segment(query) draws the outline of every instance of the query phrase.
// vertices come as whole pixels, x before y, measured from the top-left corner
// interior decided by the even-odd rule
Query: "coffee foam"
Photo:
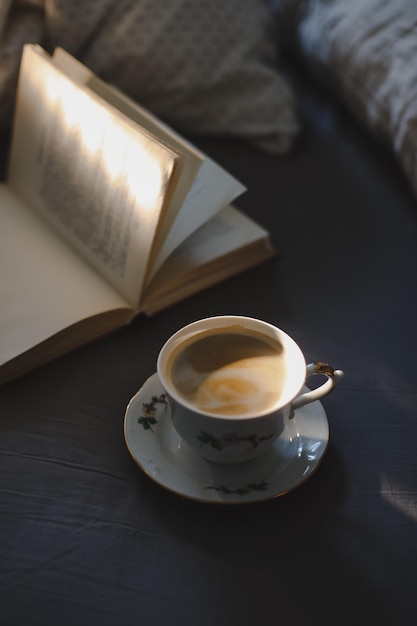
[[[257,332],[238,328],[209,330],[191,338],[175,350],[168,364],[168,375],[180,396],[200,410],[218,415],[237,416],[264,412],[275,406],[281,395],[285,380],[285,365],[282,345],[272,338]]]

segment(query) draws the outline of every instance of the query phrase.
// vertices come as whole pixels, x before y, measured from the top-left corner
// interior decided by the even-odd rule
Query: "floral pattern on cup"
[[[156,417],[157,411],[157,404],[162,404],[166,406],[167,402],[166,394],[164,393],[159,396],[152,396],[151,401],[147,403],[142,403],[142,408],[143,414],[138,419],[138,423],[142,425],[145,430],[149,430],[154,432],[152,427],[159,422]]]
[[[253,434],[242,436],[235,432],[228,433],[220,437],[217,437],[205,431],[201,431],[197,438],[200,443],[200,447],[207,445],[216,450],[221,451],[226,448],[232,446],[247,442],[250,446],[247,451],[250,451],[257,447],[259,444],[270,439],[274,434],[274,432],[265,436],[260,436]]]

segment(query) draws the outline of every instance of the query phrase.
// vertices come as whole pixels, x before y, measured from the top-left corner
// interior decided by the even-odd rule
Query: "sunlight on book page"
[[[152,158],[145,146],[139,145],[132,137],[132,130],[127,124],[115,127],[112,123],[114,115],[107,110],[98,106],[88,93],[80,90],[74,90],[74,85],[64,77],[55,74],[46,76],[45,85],[51,112],[62,117],[62,127],[67,135],[76,134],[86,158],[100,159],[110,185],[121,178],[125,178],[128,194],[133,198],[140,198],[141,206],[147,211],[153,210],[158,199],[163,181],[163,174],[159,166],[159,162],[156,158]],[[137,176],[138,169],[141,173],[141,177]]]
[[[157,228],[173,183],[179,155],[132,122],[89,90],[64,74],[52,63],[50,57],[36,46],[25,46],[21,67],[14,132],[9,171],[9,182],[12,188],[43,217],[133,305],[138,304],[150,253]]]

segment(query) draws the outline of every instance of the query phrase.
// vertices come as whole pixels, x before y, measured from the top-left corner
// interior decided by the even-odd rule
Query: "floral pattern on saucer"
[[[212,489],[227,495],[236,494],[241,496],[245,496],[254,491],[258,492],[267,490],[268,486],[268,482],[262,482],[255,484],[249,484],[243,487],[231,488],[223,485],[217,486],[206,486],[205,489],[207,490]]]
[[[166,393],[163,393],[158,396],[152,396],[150,402],[142,403],[142,415],[138,419],[138,423],[142,425],[145,430],[150,430],[153,432],[152,426],[156,425],[159,422],[156,418],[157,409],[156,405],[159,404],[167,405]]]
[[[210,463],[188,447],[172,425],[169,403],[157,375],[153,374],[131,399],[126,409],[124,423],[125,440],[131,456],[145,474],[160,486],[179,495],[199,502],[223,504],[237,504],[264,501],[280,496],[298,487],[314,474],[319,466],[328,445],[329,431],[327,417],[321,403],[317,401],[298,409],[270,450],[256,459],[238,465],[226,466]]]
[[[222,437],[216,437],[213,435],[202,430],[197,438],[200,442],[200,448],[204,445],[208,445],[217,450],[220,451],[229,446],[238,445],[243,442],[247,442],[250,446],[249,449],[254,449],[262,442],[271,438],[274,434],[273,432],[267,436],[258,437],[257,435],[253,434],[244,437],[234,432],[229,433]]]

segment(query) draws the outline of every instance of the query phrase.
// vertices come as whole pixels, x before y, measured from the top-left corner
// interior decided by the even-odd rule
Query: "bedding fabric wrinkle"
[[[398,0],[392,3],[381,0],[299,0],[274,0],[273,5],[279,22],[291,30],[291,36],[286,35],[286,39],[316,77],[336,91],[341,99],[372,132],[392,148],[403,168],[413,189],[417,193],[417,70],[414,61],[417,57],[417,3],[413,0]]]

